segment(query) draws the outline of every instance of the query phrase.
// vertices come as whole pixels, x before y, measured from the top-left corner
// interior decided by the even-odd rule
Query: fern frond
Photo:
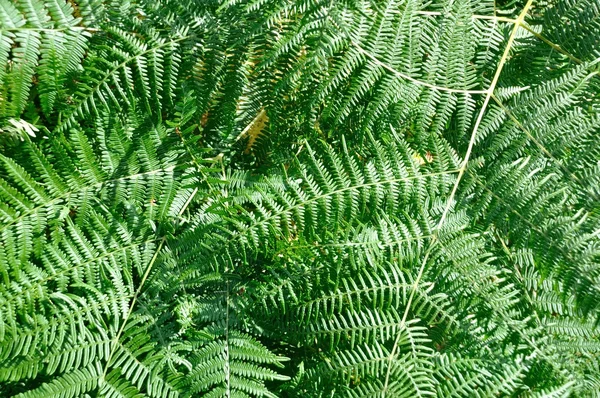
[[[63,87],[69,78],[77,73],[85,52],[90,33],[85,27],[81,26],[82,20],[74,16],[75,12],[70,3],[54,1],[43,2],[38,0],[16,2],[2,1],[2,11],[2,45],[0,49],[0,60],[6,61],[10,55],[10,68],[6,71],[4,61],[0,75],[0,87],[7,96],[0,101],[0,118],[19,117],[25,109],[34,83],[40,96],[43,111],[49,115],[54,108],[57,99],[67,97]]]

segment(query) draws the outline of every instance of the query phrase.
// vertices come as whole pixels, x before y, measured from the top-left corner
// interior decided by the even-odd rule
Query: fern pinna
[[[499,397],[600,397],[600,162],[600,81],[599,72],[600,8],[595,0],[509,1],[475,0],[226,1],[0,0],[0,239],[0,397]]]

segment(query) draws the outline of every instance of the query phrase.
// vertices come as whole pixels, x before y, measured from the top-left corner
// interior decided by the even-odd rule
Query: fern
[[[0,0],[0,251],[0,396],[15,397],[495,397],[583,397],[600,395],[599,259],[600,195],[598,4],[594,0],[510,1],[434,0],[268,1],[134,1]]]

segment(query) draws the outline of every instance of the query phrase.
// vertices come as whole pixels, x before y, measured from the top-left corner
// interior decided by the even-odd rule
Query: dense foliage
[[[131,0],[0,0],[0,397],[486,397],[509,396],[535,397],[600,396],[600,4],[597,0]]]

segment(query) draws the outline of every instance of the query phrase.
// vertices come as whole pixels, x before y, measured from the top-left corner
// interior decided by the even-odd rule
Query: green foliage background
[[[0,397],[498,397],[600,397],[600,3],[596,0],[495,1],[491,0],[204,0],[0,0]]]

